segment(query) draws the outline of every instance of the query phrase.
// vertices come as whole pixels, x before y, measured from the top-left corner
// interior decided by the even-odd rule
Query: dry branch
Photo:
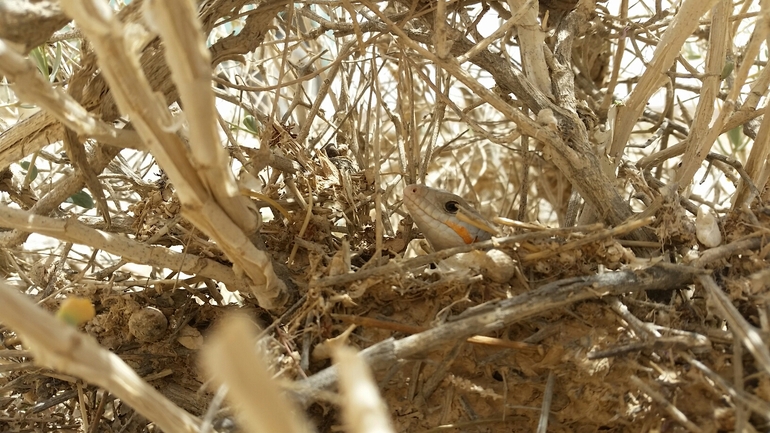
[[[652,94],[659,89],[666,79],[665,73],[677,58],[684,43],[698,24],[700,19],[711,7],[717,0],[684,0],[681,5],[679,10],[674,19],[657,44],[654,57],[626,102],[618,110],[618,114],[613,133],[612,146],[609,151],[609,156],[619,163],[619,158],[628,142],[633,128]]]
[[[253,326],[248,319],[241,317],[230,317],[221,325],[203,352],[203,364],[209,376],[213,378],[217,384],[225,387],[236,408],[244,427],[259,431],[268,431],[294,433],[311,432],[308,422],[297,407],[283,394],[276,379],[272,377],[269,361],[264,358],[265,353],[256,353],[255,333],[252,332]]]
[[[275,275],[269,258],[249,241],[248,237],[256,228],[256,217],[252,214],[249,218],[244,199],[234,187],[222,189],[219,185],[212,191],[212,179],[201,178],[199,168],[194,162],[189,160],[185,144],[174,131],[174,121],[165,104],[157,99],[139,64],[139,59],[126,49],[135,46],[136,35],[127,33],[126,29],[104,3],[72,0],[63,3],[65,11],[79,23],[84,33],[89,36],[94,46],[103,73],[111,86],[112,93],[118,105],[130,118],[142,138],[174,184],[186,217],[205,233],[213,238],[228,256],[253,282],[251,289],[263,307],[270,309],[281,307],[288,297],[284,283]],[[217,203],[212,195],[216,191],[222,192],[221,201],[236,203],[237,215],[231,215]],[[211,146],[215,143],[205,143],[208,134],[195,140],[198,145]],[[227,167],[220,165],[219,169],[223,174],[230,171]]]
[[[384,368],[402,360],[421,356],[453,341],[465,339],[473,335],[491,332],[553,309],[590,299],[599,299],[606,296],[615,296],[629,292],[672,289],[691,282],[697,276],[705,272],[699,269],[680,266],[658,264],[647,269],[636,271],[621,271],[580,278],[573,278],[548,284],[536,290],[508,299],[483,305],[467,311],[453,321],[445,323],[433,329],[398,340],[389,339],[371,346],[359,354],[376,370]],[[297,397],[306,402],[314,401],[320,390],[334,385],[339,374],[336,367],[330,367],[299,383],[296,389]]]
[[[62,11],[57,1],[41,0],[34,1],[24,0],[7,0],[0,3],[0,38],[18,44],[21,52],[26,53],[33,48],[46,42],[52,34],[66,24],[70,20]]]
[[[90,113],[72,97],[62,90],[53,88],[50,82],[45,81],[34,64],[0,40],[0,72],[13,84],[12,88],[19,98],[36,105],[67,127],[74,130],[80,135],[103,140],[108,143],[117,145],[121,147],[137,147],[142,145],[136,141],[140,138],[134,131],[118,129],[101,121]],[[20,127],[17,130],[33,132],[40,126],[28,128]],[[36,119],[45,117],[41,115],[32,118]]]
[[[344,411],[343,431],[365,430],[370,414],[384,430],[416,432],[499,424],[516,431],[686,428],[695,431],[766,430],[770,355],[762,336],[769,332],[765,296],[768,272],[767,149],[770,125],[765,115],[770,72],[765,64],[767,13],[757,2],[540,0],[344,2],[136,0],[125,6],[101,0],[66,0],[61,3],[77,19],[47,41],[41,39],[62,16],[56,7],[30,15],[40,28],[4,28],[0,11],[0,72],[11,85],[0,90],[0,193],[8,203],[0,203],[0,273],[44,308],[53,309],[68,295],[88,297],[97,313],[84,329],[174,402],[178,428],[200,425],[217,428],[230,407],[246,407],[239,428],[289,431],[336,430]],[[46,356],[27,323],[0,305],[0,430],[79,429],[136,432],[167,427],[157,394],[139,402],[99,369],[112,366],[140,389],[148,386],[91,341]],[[421,181],[462,195],[484,215],[521,219],[491,241],[424,254],[400,199],[403,184]],[[222,386],[213,396],[197,369],[197,352],[209,330],[232,308],[248,314],[252,322],[269,324],[258,339],[233,326],[203,351],[211,376],[229,383],[229,400]],[[344,358],[375,367],[374,379],[361,372],[342,377],[340,391],[366,388],[367,401],[328,390],[345,367],[331,366],[322,354],[341,340],[362,352]],[[93,168],[89,189],[102,185],[113,228],[72,199],[84,189],[83,168]],[[711,248],[699,243],[692,220],[703,205],[713,214],[724,244]],[[135,335],[137,310],[168,323],[151,343]],[[302,410],[285,399],[281,386],[311,403],[306,422],[294,422]],[[477,257],[491,257],[479,249],[507,259],[495,278]],[[70,144],[84,141],[88,156],[62,152],[67,127]],[[96,370],[94,387],[62,376]],[[86,341],[66,328],[51,331],[62,343]],[[254,290],[257,300],[222,292],[220,283],[242,292]],[[575,218],[604,225],[552,228]],[[80,359],[79,348],[104,359]]]
[[[220,281],[226,284],[230,290],[241,290],[247,287],[244,281],[236,275],[231,268],[211,260],[172,251],[164,247],[146,245],[121,235],[117,235],[91,228],[73,219],[65,220],[59,220],[34,214],[0,205],[0,224],[23,232],[40,234],[53,237],[64,241],[86,245],[109,252],[136,263],[171,269],[193,275],[198,275]]]
[[[191,433],[198,432],[198,422],[190,414],[176,406],[141,378],[116,355],[102,347],[90,336],[80,333],[74,328],[64,324],[39,307],[28,297],[19,293],[13,288],[0,281],[0,312],[4,325],[9,326],[24,338],[25,343],[34,354],[35,364],[74,376],[88,383],[97,384],[125,401],[147,418],[154,421],[166,432]]]

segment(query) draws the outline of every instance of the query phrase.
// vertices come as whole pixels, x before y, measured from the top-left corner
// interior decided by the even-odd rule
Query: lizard
[[[403,199],[404,205],[414,221],[435,251],[469,244],[490,239],[493,234],[498,234],[497,229],[461,197],[447,191],[413,183],[404,189]]]

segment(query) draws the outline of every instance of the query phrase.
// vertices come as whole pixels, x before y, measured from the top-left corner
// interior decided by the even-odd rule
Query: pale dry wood
[[[71,173],[57,181],[48,193],[38,200],[36,204],[30,208],[29,213],[37,215],[46,215],[55,210],[65,200],[82,189],[84,185],[83,179],[75,173]],[[97,172],[101,172],[120,151],[119,147],[103,146],[97,145],[92,151],[89,159],[89,163]],[[16,230],[0,233],[0,246],[11,248],[19,245],[25,241],[29,233]]]
[[[355,350],[349,347],[340,346],[332,349],[333,360],[340,370],[340,385],[342,416],[345,423],[345,431],[349,433],[395,433],[395,431],[387,405],[380,394],[377,383],[369,367],[363,359],[358,356]]]
[[[285,0],[267,0],[259,3],[257,7],[247,18],[244,26],[237,33],[221,39],[211,46],[212,62],[216,65],[228,59],[240,60],[238,56],[254,51],[263,44],[266,36],[274,26],[273,22],[278,13],[286,9],[289,2]],[[210,2],[201,14],[205,35],[228,13],[216,10],[223,7],[227,10],[238,11],[248,0],[236,0],[233,5],[228,2]]]
[[[258,250],[243,231],[212,197],[212,192],[189,157],[186,145],[175,132],[179,126],[169,111],[165,102],[157,97],[141,69],[138,57],[129,48],[137,37],[134,33],[142,31],[132,27],[129,31],[113,14],[107,5],[93,0],[69,0],[62,3],[65,11],[76,20],[84,33],[91,40],[98,57],[99,64],[120,109],[130,117],[133,124],[157,161],[168,175],[183,206],[181,211],[185,217],[216,242],[238,270],[244,272],[252,280],[251,291],[263,308],[272,309],[282,306],[288,297],[284,283],[275,275],[270,258],[265,252]],[[223,166],[221,170],[229,170],[229,166]]]
[[[42,44],[57,30],[64,26],[69,20],[59,6],[59,2],[54,0],[3,0],[0,4],[0,38],[17,44],[22,52],[25,53]]]
[[[235,315],[227,318],[216,330],[202,350],[202,365],[208,376],[212,378],[217,385],[227,386],[228,397],[235,409],[243,431],[266,432],[306,433],[314,431],[300,409],[287,398],[271,372],[263,354],[257,352],[257,342],[254,323],[244,317]]]
[[[722,289],[717,285],[712,276],[708,275],[699,275],[696,280],[704,287],[709,297],[710,305],[714,306],[722,318],[726,320],[736,339],[740,340],[743,344],[753,356],[758,367],[762,369],[766,374],[770,374],[770,350],[764,340],[760,331],[753,326],[745,319]]]
[[[364,317],[340,314],[330,314],[335,319],[362,326],[370,327],[409,334],[413,334],[427,330],[429,328],[381,320]],[[515,349],[527,349],[536,350],[540,348],[538,345],[484,336],[477,335],[471,337],[466,340],[468,343]],[[465,280],[461,284],[470,284],[473,282]],[[477,276],[469,278],[475,280]]]
[[[505,23],[497,29],[489,36],[485,38],[474,46],[464,54],[458,57],[458,63],[462,64],[470,60],[483,51],[485,51],[490,44],[501,39],[515,26],[520,23],[525,15],[529,13],[534,2],[529,0],[523,5],[521,5],[511,17],[507,19]]]
[[[733,386],[721,375],[715,372],[706,365],[696,359],[687,352],[680,352],[680,356],[699,370],[720,389],[732,398],[746,406],[750,410],[766,419],[770,419],[770,403],[744,390],[739,391]]]
[[[736,337],[733,341],[733,382],[737,393],[744,393],[744,384],[746,379],[744,372],[743,346],[741,341]],[[736,431],[742,432],[746,430],[746,426],[748,423],[748,408],[740,402],[735,402]]]
[[[745,165],[746,172],[753,181],[755,186],[760,190],[764,189],[767,179],[763,174],[767,169],[768,158],[770,158],[770,116],[765,115],[763,118]],[[748,97],[741,109],[735,112],[730,120],[735,117],[744,112],[744,108],[756,105],[767,90],[770,83],[770,68],[764,67],[760,75],[753,85]],[[748,202],[753,199],[750,186],[748,182],[741,180],[735,193],[732,200],[732,209],[738,209]]]
[[[211,84],[212,69],[211,64],[211,55],[207,48],[193,2],[188,0],[173,0],[167,1],[145,0],[145,14],[165,44],[165,54],[169,68],[178,91],[190,130],[189,136],[190,158],[204,184],[211,192],[212,196],[234,222],[249,235],[257,229],[257,219],[254,212],[248,208],[249,199],[240,194],[235,178],[229,165],[230,161],[225,149],[221,146],[217,126],[217,113],[215,107],[215,99]]]
[[[81,379],[104,388],[168,433],[198,433],[198,420],[194,417],[174,404],[141,378],[122,360],[116,355],[103,348],[90,336],[79,332],[73,327],[66,325],[51,314],[35,304],[29,297],[20,293],[0,280],[0,315],[4,325],[12,329],[20,335],[25,345],[34,355],[35,365],[55,370]]]
[[[738,160],[730,156],[728,156],[711,152],[706,155],[706,160],[724,172],[735,185],[739,182],[738,178],[734,177],[732,172],[728,170],[731,168],[738,172],[741,181],[747,184],[750,191],[754,196],[760,195],[760,192],[743,166]]]
[[[423,150],[418,146],[411,147],[409,152],[401,146],[400,139],[398,149],[402,160],[406,158],[406,176],[405,181],[407,185],[425,182],[425,177],[428,173],[428,167],[434,158],[436,149],[440,147],[439,141],[441,133],[441,126],[444,122],[446,118],[446,110],[449,98],[448,95],[451,88],[448,81],[448,76],[440,69],[436,71],[435,83],[417,67],[418,74],[425,84],[436,94],[437,98],[436,104],[433,108],[433,115],[431,120],[430,135],[430,139],[426,142]],[[472,128],[477,129],[478,125],[473,122],[469,122]],[[419,157],[421,152],[424,156],[421,161]],[[377,127],[382,127],[378,122]]]
[[[445,58],[449,53],[452,42],[447,37],[447,24],[446,20],[447,14],[447,0],[439,0],[436,4],[436,13],[434,14],[435,20],[433,24],[433,30],[432,34],[433,38],[433,44],[434,51],[438,57]],[[357,39],[362,40],[360,29],[357,33]],[[357,27],[358,23],[354,21],[354,25]]]
[[[517,11],[515,15],[523,14],[517,26],[517,30],[521,53],[522,67],[530,81],[546,96],[552,97],[551,84],[551,75],[546,63],[544,50],[545,44],[545,33],[541,28],[538,18],[538,1],[508,0],[509,8]]]
[[[547,153],[547,157],[552,158],[552,162],[560,168],[589,203],[594,203],[603,219],[611,225],[618,225],[632,214],[630,207],[617,192],[606,174],[602,173],[599,161],[588,138],[584,125],[577,116],[556,106],[519,71],[514,68],[500,56],[484,50],[469,60],[489,72],[502,89],[513,92],[528,107],[536,113],[545,108],[551,109],[565,127],[564,132],[571,140],[572,149],[553,134],[508,105],[478,82],[459,65],[449,59],[441,60],[415,42],[430,44],[432,39],[424,33],[405,30],[394,24],[390,18],[374,9],[385,24],[371,23],[372,27],[397,34],[406,45],[450,72],[464,83],[478,96],[518,124],[520,132],[534,137],[555,147],[556,151]],[[474,48],[475,44],[468,40],[462,32],[449,30],[449,34],[455,41],[452,47],[452,55],[463,56]],[[634,233],[633,236],[648,239],[649,235],[645,233]]]
[[[641,158],[636,162],[637,168],[646,169],[659,165],[664,161],[684,154],[689,138],[689,137],[682,141],[655,153]],[[721,130],[721,134],[727,133],[732,129],[741,125],[757,117],[764,115],[767,107],[756,109],[744,105],[741,109],[733,113],[730,118]],[[751,95],[763,95],[767,88],[767,84],[770,83],[770,68],[763,68],[760,78],[755,82]],[[745,200],[740,199],[739,192],[733,200],[733,206]],[[754,176],[750,174],[750,178],[755,179],[762,167],[753,169]],[[751,159],[751,153],[747,163],[747,172],[751,173],[748,169],[749,164],[761,158]],[[762,142],[758,133],[756,140],[754,140],[755,144],[752,148],[752,153],[757,142]],[[739,189],[745,187],[748,191],[749,186],[739,185]]]
[[[323,83],[314,96],[315,98],[307,114],[308,119],[316,117],[320,110],[324,100],[331,88],[335,77],[337,77],[344,63],[352,50],[358,41],[352,40],[345,43],[339,47],[339,54],[328,70],[321,74],[324,78]],[[296,137],[296,143],[304,143],[310,134],[313,122],[307,121],[301,127]]]
[[[545,250],[535,253],[525,255],[521,258],[523,262],[530,262],[538,260],[544,260],[550,257],[561,254],[565,252],[579,248],[581,246],[611,238],[619,238],[625,234],[642,227],[648,226],[654,221],[654,217],[644,217],[646,218],[635,219],[613,228],[601,230],[593,233],[589,233],[586,237],[561,245],[558,249],[550,250]]]
[[[618,164],[632,132],[650,97],[657,91],[667,78],[665,74],[679,55],[682,46],[686,40],[699,23],[699,18],[706,13],[717,0],[684,0],[671,23],[666,30],[657,45],[653,58],[647,66],[646,70],[636,85],[623,106],[619,107],[616,121],[613,130],[612,144],[609,151],[609,156]]]
[[[735,112],[731,116],[723,128],[723,132],[728,131],[737,126],[742,125],[749,120],[759,115],[762,111],[766,110],[767,106],[757,108],[764,97],[770,85],[770,73],[766,67],[760,70],[758,75],[754,78],[749,91],[745,96],[740,108]],[[763,20],[758,23],[763,25]]]
[[[405,271],[411,270],[434,263],[455,255],[475,250],[485,250],[507,245],[514,245],[521,242],[545,239],[555,236],[564,236],[574,232],[598,230],[602,226],[598,225],[550,229],[537,232],[499,238],[457,247],[444,249],[436,252],[404,260],[390,260],[387,264],[374,268],[366,269],[353,273],[349,273],[317,279],[310,282],[310,288],[348,284],[363,280],[391,277]]]
[[[39,112],[0,134],[0,169],[5,167],[48,145],[61,140],[63,135],[63,128],[52,116],[44,112]],[[211,49],[212,57],[221,61],[233,55],[246,53],[255,49],[263,40],[270,23],[277,13],[286,6],[285,0],[263,2],[247,20],[241,32],[219,40]],[[168,104],[176,100],[176,89],[167,69],[163,55],[163,49],[156,40],[141,49],[141,64],[153,89],[163,96]],[[118,113],[101,74],[96,74],[90,83],[82,101],[78,101],[90,112],[96,113],[106,122],[116,119]],[[247,0],[237,0],[232,2],[208,4],[201,12],[201,18],[206,32],[210,31],[220,17],[240,8]],[[115,146],[140,149],[144,149],[142,141],[134,131],[123,131],[114,139],[109,135],[92,135],[93,138]],[[117,13],[121,22],[135,26],[142,22],[141,7],[143,0],[132,1]]]
[[[489,303],[467,310],[455,319],[427,331],[397,340],[391,338],[371,346],[359,353],[376,371],[385,368],[401,360],[418,357],[459,339],[465,339],[475,334],[483,334],[502,329],[512,324],[567,305],[582,301],[644,290],[665,290],[689,283],[704,270],[678,265],[660,263],[645,269],[620,271],[556,281],[529,292],[511,298]],[[319,372],[305,380],[297,383],[294,389],[298,398],[307,403],[321,396],[320,390],[332,386],[337,380],[339,374],[335,365]]]
[[[74,219],[57,219],[33,214],[33,213],[0,205],[0,225],[25,232],[32,232],[58,239],[65,242],[71,242],[90,246],[122,257],[135,263],[164,268],[214,279],[225,283],[230,291],[246,289],[247,284],[228,267],[212,260],[183,253],[177,253],[165,247],[148,245],[130,239],[123,235],[114,234],[91,228]]]
[[[64,126],[56,120],[54,116],[46,111],[40,111],[15,124],[10,128],[0,133],[0,167],[4,168],[38,151],[51,144],[61,141],[64,133]],[[88,137],[102,143],[121,148],[129,148],[139,150],[146,150],[141,138],[134,130],[126,129],[106,130],[106,135],[96,131],[91,134],[83,133]]]
[[[620,72],[623,60],[623,55],[626,48],[627,39],[622,32],[617,40],[616,48],[613,54],[612,67],[609,80],[599,111],[603,113],[608,113],[617,112],[614,110],[610,110],[611,105],[614,101],[614,96],[620,75]],[[622,0],[619,7],[620,13],[617,19],[621,22],[626,22],[628,15],[628,6],[629,0]],[[611,125],[614,120],[611,114],[608,119]],[[609,149],[605,149],[604,152],[609,152]]]
[[[76,133],[72,129],[66,128],[64,133],[63,146],[72,166],[83,180],[86,186],[91,192],[96,204],[96,206],[108,227],[111,223],[110,210],[107,204],[105,194],[101,184],[98,179],[96,171],[92,168],[88,162],[87,153],[84,143],[79,140]]]
[[[685,151],[687,139],[682,141],[655,153],[641,158],[636,163],[637,167],[643,170],[656,166],[669,159],[682,155]]]
[[[548,429],[548,423],[553,396],[555,379],[553,370],[551,370],[548,375],[541,409],[541,413],[537,429],[537,433],[546,433]]]
[[[654,323],[642,321],[631,313],[626,305],[617,297],[606,297],[606,301],[614,311],[628,326],[636,335],[639,341],[635,342],[617,344],[607,349],[601,350],[593,350],[587,353],[587,359],[596,359],[604,357],[611,357],[624,355],[631,352],[637,352],[643,350],[654,350],[662,348],[680,349],[684,348],[703,351],[712,348],[712,341],[706,336],[696,333],[661,326]]]
[[[59,88],[54,88],[51,83],[43,78],[38,69],[29,59],[24,57],[0,40],[0,74],[4,75],[10,82],[16,96],[25,102],[36,105],[44,110],[48,115],[35,115],[35,120],[41,120],[40,124],[35,121],[30,121],[28,126],[16,125],[9,130],[20,129],[14,133],[32,135],[49,122],[48,116],[52,116],[67,127],[76,132],[80,137],[106,139],[107,142],[127,144],[140,141],[136,132],[125,130],[120,130],[102,121],[91,114],[71,96]],[[56,140],[50,141],[41,141],[41,145],[47,145]],[[3,143],[10,139],[3,134]],[[135,145],[125,147],[135,147],[141,145],[141,141]],[[1,167],[8,163],[0,163]]]
[[[4,167],[42,149],[48,145],[62,140],[64,129],[51,115],[44,112],[37,112],[25,121],[12,127],[0,135],[0,166]],[[90,68],[93,57],[87,53],[81,60],[81,69],[74,73],[72,79],[76,80],[85,73],[90,80],[88,86],[83,93],[83,100],[77,101],[90,112],[94,113],[106,122],[114,120],[118,114],[101,75],[92,76]],[[147,55],[143,57],[143,64],[152,74],[154,88],[173,99],[174,89],[163,68],[157,67],[162,58],[155,46],[144,51]],[[134,148],[141,145],[141,141],[135,132],[127,132],[125,137],[122,133],[113,142],[110,135],[95,135],[91,138],[104,138],[113,145]],[[138,6],[142,1],[136,1],[128,5],[120,11],[119,16],[126,22],[133,22],[139,19]]]
[[[496,94],[483,85],[453,58],[441,59],[420,45],[394,23],[368,0],[364,0],[364,4],[371,8],[386,25],[391,32],[399,36],[400,40],[407,46],[443,68],[465,85],[479,97],[517,124],[522,133],[546,144],[546,157],[552,160],[579,191],[586,201],[593,205],[602,219],[612,226],[620,224],[632,215],[631,207],[618,193],[612,182],[601,169],[601,165],[590,144],[584,126],[575,113],[570,113],[555,105],[541,92],[536,89],[528,79],[519,73],[516,88],[521,89],[524,85],[529,100],[534,100],[533,105],[551,109],[560,116],[568,119],[572,140],[569,146],[556,132],[541,127],[538,123],[504,101]],[[631,235],[639,240],[648,240],[649,235],[641,232],[635,232]],[[515,71],[509,68],[509,73]]]
[[[694,119],[690,128],[690,134],[681,166],[676,172],[674,180],[682,187],[688,184],[706,157],[714,142],[706,139],[717,138],[708,132],[713,118],[714,106],[722,81],[720,75],[725,64],[727,51],[730,13],[732,12],[732,0],[719,0],[712,11],[711,28],[706,63],[706,73],[702,81],[702,86]],[[721,124],[715,124],[715,128],[721,128]]]
[[[581,24],[590,20],[593,8],[586,7],[593,2],[586,2],[562,18],[557,28],[555,35],[556,39],[553,55],[548,58],[552,71],[554,92],[557,104],[574,117],[578,117],[577,111],[579,103],[576,92],[574,69],[572,55],[574,41],[579,34]],[[588,136],[588,132],[581,121],[573,123],[580,127],[571,133],[574,141],[588,144],[579,147],[584,155],[593,157],[591,161],[591,171],[597,171],[608,179],[613,179],[615,175],[615,170],[610,162],[595,151]],[[579,223],[584,224],[605,219],[603,211],[596,206],[596,197],[592,201],[589,197],[581,213]],[[559,219],[565,223],[574,224],[579,201],[574,188],[569,201],[568,215]],[[636,240],[645,241],[653,241],[653,234],[640,231],[634,235]],[[586,190],[586,186],[573,184],[580,193]],[[564,167],[556,163],[557,167],[566,174]]]
[[[769,22],[766,17],[762,16],[755,27],[748,45],[745,51],[743,61],[738,68],[733,81],[732,86],[716,119],[711,122],[707,134],[702,138],[701,143],[714,143],[719,135],[721,134],[735,110],[740,95],[740,91],[747,79],[748,75],[754,64],[755,60],[759,54],[762,43],[770,30],[768,26]],[[697,167],[691,167],[689,176],[685,177],[677,173],[676,177],[679,181],[678,187],[684,188],[690,183]],[[702,144],[689,142],[686,145],[689,149]],[[701,158],[706,156],[697,154],[692,151],[695,157]],[[760,82],[756,87],[761,88]]]
[[[654,389],[649,385],[633,374],[630,378],[631,382],[642,392],[646,394],[656,402],[664,407],[662,408],[668,413],[670,417],[683,426],[689,431],[695,433],[701,433],[703,430],[687,418],[687,416],[667,399],[662,393]]]
[[[389,219],[383,216],[383,201],[382,162],[382,123],[379,116],[376,116],[374,130],[375,137],[373,141],[372,157],[374,164],[374,183],[375,193],[374,197],[375,215],[375,252],[371,261],[376,261],[380,259],[382,255],[383,242],[384,222]],[[403,113],[414,116],[414,110],[410,113]],[[403,94],[408,94],[411,92],[406,92]],[[378,98],[380,98],[378,90]]]
[[[649,326],[655,334],[647,335],[642,331],[643,341],[617,344],[604,350],[593,350],[586,355],[587,359],[595,359],[624,356],[630,353],[639,352],[646,350],[654,351],[663,349],[666,350],[691,350],[701,352],[711,350],[713,342],[707,337],[701,334],[685,332],[680,330],[665,328],[651,324],[644,324]],[[636,329],[627,320],[626,323],[636,331]],[[659,331],[663,331],[663,336]]]
[[[41,111],[19,122],[12,127],[0,133],[0,168],[5,168],[31,154],[38,151],[51,144],[61,140],[65,128],[49,113]]]
[[[727,259],[738,254],[743,254],[747,251],[754,250],[763,247],[763,239],[764,233],[759,232],[748,238],[740,239],[735,241],[715,248],[711,248],[705,251],[699,258],[692,262],[692,266],[704,268],[709,265],[721,260]]]

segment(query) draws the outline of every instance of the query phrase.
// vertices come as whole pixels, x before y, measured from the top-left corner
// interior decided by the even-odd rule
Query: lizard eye
[[[444,208],[448,213],[455,214],[458,212],[459,208],[459,203],[456,201],[448,201],[444,204]]]

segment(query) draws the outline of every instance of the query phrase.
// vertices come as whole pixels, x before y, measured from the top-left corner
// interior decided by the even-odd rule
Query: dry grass
[[[0,145],[1,176],[0,297],[0,431],[331,431],[435,432],[442,431],[767,431],[770,426],[769,271],[767,186],[770,121],[763,117],[770,76],[767,64],[768,11],[750,1],[602,2],[560,0],[491,2],[259,2],[136,1],[110,9],[103,0],[68,0],[19,11],[26,1],[0,2]],[[461,194],[505,228],[502,238],[421,256],[417,233],[400,202],[401,189],[409,183],[425,183]],[[86,321],[79,331],[62,320]],[[223,320],[237,310],[241,319]],[[345,345],[362,350],[356,358]]]

